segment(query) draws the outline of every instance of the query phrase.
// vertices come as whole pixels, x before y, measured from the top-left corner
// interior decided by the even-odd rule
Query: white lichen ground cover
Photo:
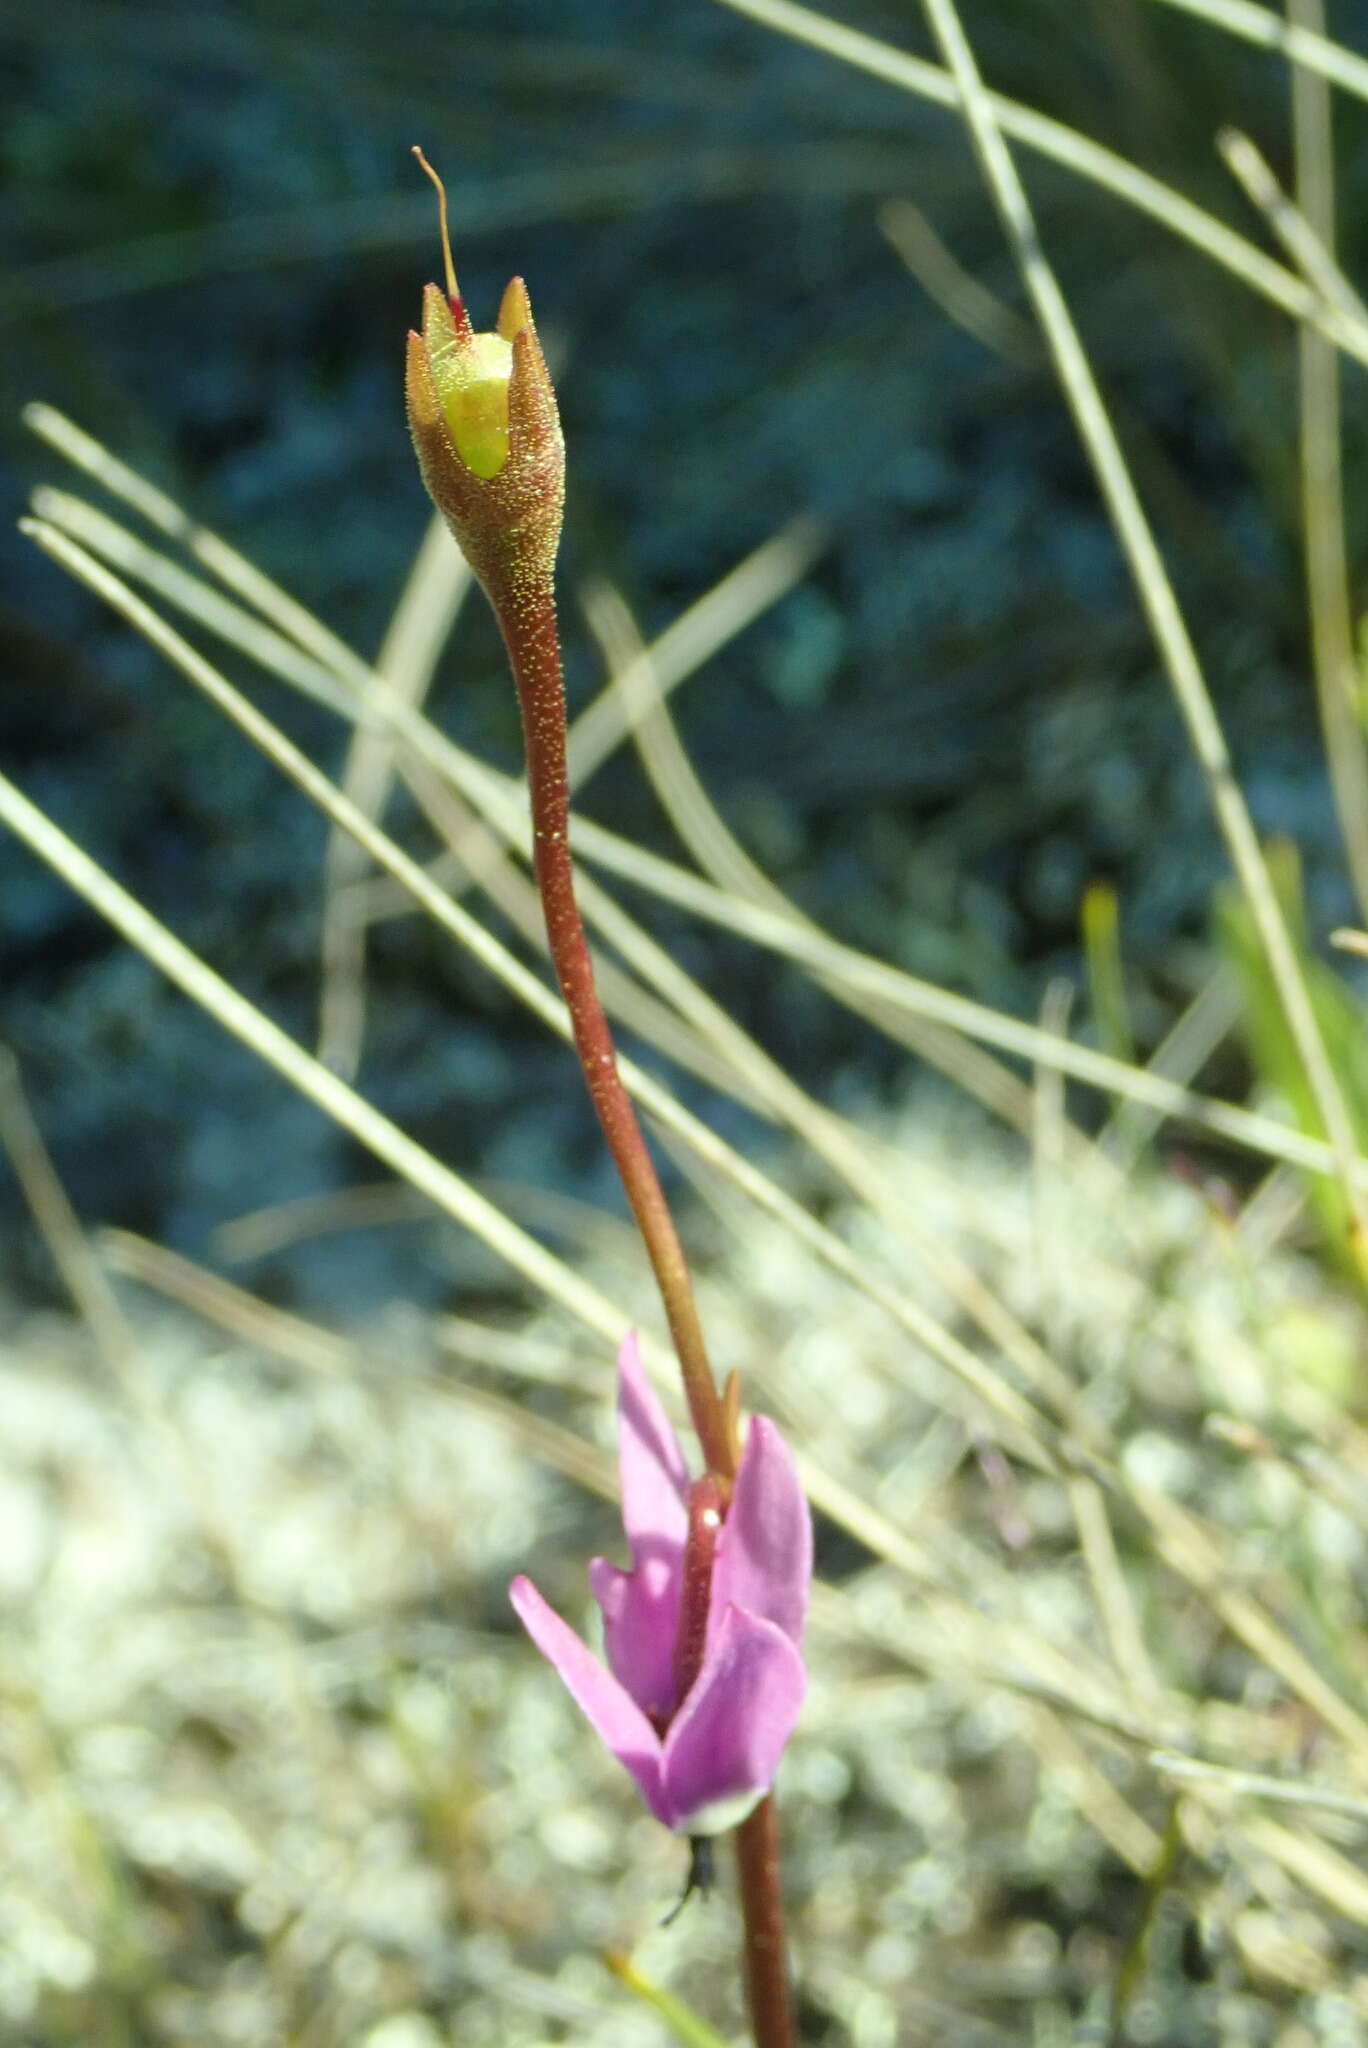
[[[733,1911],[728,1893],[657,1928],[683,1876],[684,1851],[649,1820],[508,1614],[506,1581],[527,1568],[571,1620],[586,1619],[585,1560],[613,1538],[610,1506],[536,1455],[528,1414],[590,1440],[584,1475],[611,1485],[611,1358],[535,1312],[505,1345],[395,1309],[313,1356],[264,1318],[255,1344],[123,1280],[120,1290],[153,1399],[140,1410],[72,1317],[11,1310],[0,1368],[0,1586],[6,1643],[0,1728],[0,2016],[15,2042],[522,2047],[561,2039],[646,2048],[663,2026],[611,1980],[599,1956],[621,1949],[737,2039]],[[1368,2042],[1368,1886],[1358,1874],[1368,1817],[1293,1806],[1155,1769],[1154,1746],[1359,1797],[1363,1766],[1162,1562],[1132,1515],[1112,1513],[1119,1581],[1134,1640],[1125,1670],[1125,1619],[1104,1618],[1070,1482],[1014,1460],[875,1307],[844,1291],[767,1226],[740,1231],[725,1205],[694,1218],[715,1342],[827,1473],[875,1514],[881,1558],[823,1520],[809,1708],[781,1776],[794,1930],[812,2037],[876,2048],[944,2035],[958,2043],[1104,2041],[1117,1982],[1129,1972],[1127,2040],[1182,2044]],[[1023,1149],[921,1103],[899,1132],[909,1202],[1041,1331],[1118,1440],[1131,1478],[1199,1509],[1225,1539],[1229,1585],[1259,1597],[1350,1703],[1364,1695],[1365,1447],[1343,1401],[1362,1339],[1361,1312],[1306,1251],[1258,1240],[1269,1200],[1233,1231],[1201,1192],[1148,1168],[1110,1205],[1066,1175],[1043,1182]],[[651,1320],[634,1255],[588,1259]],[[938,1313],[954,1307],[903,1248],[900,1272]]]

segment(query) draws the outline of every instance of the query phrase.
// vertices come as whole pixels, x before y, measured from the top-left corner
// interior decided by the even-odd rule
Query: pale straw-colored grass
[[[1368,1818],[1368,1659],[1362,1650],[1368,1442],[1346,1390],[1363,1342],[1362,1299],[1296,1246],[1302,1169],[1336,1174],[1356,1205],[1368,1180],[1194,648],[1011,155],[1020,142],[1151,216],[1300,323],[1304,533],[1323,728],[1351,874],[1368,894],[1362,735],[1350,705],[1336,351],[1368,362],[1364,309],[1336,263],[1325,82],[1368,91],[1368,64],[1327,40],[1313,0],[1297,0],[1289,25],[1241,0],[1165,0],[1298,66],[1296,198],[1238,143],[1226,152],[1288,253],[1288,268],[1101,144],[986,90],[954,0],[925,0],[943,70],[785,0],[724,0],[735,11],[962,117],[1135,584],[1320,1110],[1325,1137],[1200,1090],[1201,1071],[1235,1020],[1231,983],[1218,974],[1144,1065],[1071,1036],[1069,991],[1051,989],[1038,1021],[1005,1015],[866,955],[804,918],[739,843],[692,765],[665,700],[807,574],[826,538],[805,521],[776,532],[648,646],[616,592],[584,593],[608,679],[571,735],[581,783],[630,736],[694,866],[576,820],[608,1005],[664,1065],[748,1106],[767,1135],[764,1165],[725,1141],[657,1072],[624,1060],[626,1082],[681,1170],[718,1354],[793,1434],[833,1562],[813,1605],[813,1703],[785,1774],[799,1955],[812,2001],[859,2048],[940,2034],[959,2042],[1049,2042],[1147,2039],[1368,2040],[1362,1829]],[[668,1386],[657,1316],[632,1239],[572,1205],[462,1179],[352,1086],[365,1031],[368,923],[419,913],[563,1040],[560,999],[475,910],[483,896],[526,942],[538,935],[521,789],[443,735],[425,704],[467,591],[444,535],[428,533],[375,664],[74,425],[36,405],[28,424],[157,538],[52,485],[35,494],[30,537],[121,617],[327,820],[320,1056],[290,1038],[0,775],[0,819],[204,1012],[368,1150],[394,1179],[229,1224],[219,1253],[249,1259],[326,1230],[399,1228],[424,1215],[480,1238],[527,1298],[523,1323],[389,1310],[365,1330],[330,1330],[206,1266],[125,1232],[88,1232],[63,1193],[12,1069],[0,1074],[0,1136],[74,1309],[17,1325],[7,1362],[2,1584],[24,1598],[0,1752],[13,1780],[0,2011],[48,2020],[52,2040],[168,2041],[539,2048],[551,2026],[611,2047],[717,2036],[660,1992],[660,1979],[734,2032],[722,1914],[651,1928],[677,1877],[671,1855],[502,1618],[502,1583],[530,1557],[562,1607],[582,1602],[582,1558],[608,1536],[610,1347],[636,1321]],[[950,1081],[873,1129],[795,1081],[619,899],[626,885],[764,952]],[[1152,1138],[1172,1121],[1240,1147],[1269,1177],[1237,1215],[1155,1171]],[[204,652],[205,639],[344,722],[348,757],[335,782]],[[946,247],[888,215],[949,312],[1014,349],[1036,346]],[[1185,1983],[1163,1914],[1178,1897],[1215,1956],[1209,1984]],[[402,781],[436,839],[411,851],[384,828],[387,797]],[[638,2009],[613,1990],[594,1952],[634,1946]],[[247,1933],[246,1957],[222,1966],[207,1901]],[[1071,1898],[1077,1945],[1029,1901]],[[1096,1135],[1080,1082],[1114,1111]]]

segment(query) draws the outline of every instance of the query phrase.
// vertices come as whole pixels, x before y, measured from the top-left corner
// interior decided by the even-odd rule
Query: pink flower
[[[716,1484],[705,1478],[691,1484],[681,1448],[643,1371],[635,1336],[627,1337],[619,1356],[619,1449],[623,1518],[634,1567],[626,1573],[597,1558],[590,1565],[590,1585],[603,1613],[608,1671],[522,1576],[509,1589],[515,1611],[607,1747],[631,1773],[652,1813],[669,1828],[686,1835],[712,1835],[737,1825],[769,1789],[801,1707],[807,1678],[800,1651],[812,1565],[811,1521],[790,1451],[772,1422],[752,1420],[729,1508],[722,1518]]]

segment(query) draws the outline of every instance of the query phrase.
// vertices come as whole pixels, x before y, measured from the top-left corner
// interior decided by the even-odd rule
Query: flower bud
[[[473,473],[486,481],[496,476],[507,461],[509,433],[509,387],[513,358],[512,344],[497,333],[461,333],[459,328],[452,339],[442,338],[428,353],[441,405],[459,456]]]
[[[564,450],[554,393],[536,335],[525,287],[516,277],[505,290],[494,332],[474,332],[458,290],[447,241],[444,191],[419,151],[415,153],[439,189],[447,291],[431,284],[425,288],[421,334],[409,334],[406,385],[409,422],[424,484],[498,611],[532,585],[550,583],[560,531],[564,492]]]

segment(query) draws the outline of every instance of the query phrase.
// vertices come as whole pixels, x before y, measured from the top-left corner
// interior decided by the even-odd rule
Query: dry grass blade
[[[1138,1702],[1149,1703],[1158,1698],[1158,1682],[1141,1629],[1135,1604],[1119,1558],[1103,1489],[1089,1478],[1076,1478],[1069,1483],[1069,1495],[1082,1553],[1093,1587],[1095,1602],[1107,1635],[1113,1659],[1132,1697]]]
[[[241,1569],[232,1516],[206,1481],[190,1444],[143,1359],[141,1347],[59,1179],[24,1094],[17,1063],[7,1049],[0,1049],[0,1142],[57,1270],[87,1325],[101,1359],[134,1416],[144,1424],[190,1506],[203,1539],[242,1609],[251,1615],[282,1675],[285,1691],[313,1762],[320,1797],[331,1802],[335,1788],[329,1776],[342,1761],[337,1732],[308,1677],[298,1642],[287,1622],[259,1601]]]
[[[575,833],[580,857],[688,912],[788,958],[816,976],[830,976],[846,989],[912,1018],[924,1019],[1032,1063],[1048,1064],[1106,1093],[1144,1105],[1160,1119],[1181,1121],[1258,1155],[1323,1172],[1334,1167],[1327,1145],[1268,1118],[1181,1086],[1159,1071],[1135,1068],[1084,1045],[1052,1038],[1037,1027],[929,983],[725,890],[580,816]],[[233,586],[260,596],[266,615],[279,625],[295,621],[312,649],[329,649],[334,674],[353,689],[348,718],[391,726],[419,758],[441,773],[485,815],[526,816],[520,787],[459,749],[422,717],[390,703],[376,687],[372,670],[268,579],[253,570]],[[24,415],[42,414],[41,432],[103,481],[124,471],[113,456],[50,409],[30,407]],[[214,560],[242,561],[228,545],[194,528]],[[371,915],[388,914],[410,898],[398,891],[372,898]],[[1356,1162],[1358,1184],[1368,1187],[1368,1160]],[[152,489],[128,471],[139,491]],[[172,506],[176,518],[189,528],[190,522]]]
[[[619,592],[600,582],[585,591],[586,618],[603,650],[645,768],[677,832],[701,868],[727,893],[771,910],[816,935],[820,929],[791,903],[737,842],[710,801],[681,744],[655,668],[655,650],[645,645]],[[837,999],[912,1050],[1020,1131],[1030,1128],[1030,1092],[1003,1066],[961,1038],[852,995],[838,978],[817,977]]]
[[[1348,355],[1368,364],[1368,332],[1361,323],[1328,306],[1298,277],[1182,195],[1122,157],[1066,125],[1002,96],[987,95],[994,117],[1005,133],[1148,215],[1297,320],[1309,320]],[[952,73],[788,0],[716,0],[718,4],[939,106],[954,110],[961,102]]]
[[[613,1460],[570,1431],[504,1397],[445,1375],[377,1355],[373,1344],[362,1345],[295,1314],[286,1312],[179,1254],[128,1231],[107,1230],[98,1241],[104,1261],[113,1270],[189,1310],[217,1328],[295,1368],[396,1385],[421,1385],[495,1420],[531,1455],[602,1498],[616,1500],[618,1490]]]
[[[280,678],[354,723],[358,736],[385,751],[364,757],[387,775],[400,732],[393,718],[387,723],[374,708],[357,707],[355,693],[249,613],[132,536],[116,522],[69,493],[39,487],[31,500],[39,519],[139,583]],[[532,884],[507,858],[496,838],[461,809],[459,799],[414,761],[411,745],[404,747],[403,775],[455,853],[518,929],[542,947],[541,909]],[[329,890],[325,912],[325,990],[322,1007],[333,1017],[318,1056],[348,1079],[343,1052],[361,1022],[358,981],[363,930],[373,919],[373,884],[357,874]],[[763,1115],[763,1109],[676,1014],[608,962],[602,975],[608,1009],[686,1068]],[[421,650],[439,635],[431,597],[452,602],[457,591],[445,563],[429,561],[414,591],[418,619],[399,622],[406,641],[416,632]],[[363,668],[370,689],[383,693],[388,679]],[[412,695],[402,692],[385,701],[412,712]],[[373,815],[374,792],[370,792],[365,814]],[[441,528],[444,552],[455,553]],[[334,1026],[345,1034],[339,1042],[330,1037]],[[455,883],[444,877],[449,894]]]
[[[630,1324],[627,1315],[552,1255],[325,1068],[171,933],[4,777],[0,775],[0,820],[188,997],[374,1155],[427,1196],[454,1221],[473,1232],[516,1271],[610,1344],[620,1342]]]
[[[1195,1758],[1157,1751],[1149,1759],[1152,1768],[1165,1778],[1209,1788],[1214,1794],[1262,1799],[1329,1812],[1368,1826],[1368,1800],[1348,1797],[1326,1787],[1234,1769]]]
[[[649,649],[657,686],[663,694],[678,686],[801,582],[826,548],[826,535],[815,521],[803,515],[769,538],[673,621]],[[610,685],[575,718],[568,733],[567,752],[571,788],[577,794],[630,731],[630,709],[616,688]]]
[[[600,997],[615,1026],[626,1025],[662,1054],[763,1119],[777,1120],[763,1095],[699,1028],[697,1021],[651,987],[650,966],[655,954],[641,928],[611,907],[603,920],[589,914],[588,923],[612,924],[611,940],[636,973],[627,972],[609,957],[595,961]],[[446,842],[451,858],[540,954],[546,950],[545,928],[540,899],[535,886],[501,836],[490,830],[448,783],[406,749],[399,760],[402,778],[435,831]],[[606,901],[582,881],[578,886],[585,910]]]
[[[305,1054],[185,949],[14,789],[0,780],[0,816],[177,983],[385,1160],[456,1217],[472,1225],[523,1274],[612,1340],[619,1336],[627,1320],[514,1226]],[[908,1295],[886,1285],[839,1241],[663,1096],[664,1116],[698,1151],[881,1307],[1003,1422],[1020,1456],[1051,1469],[1056,1446],[1105,1470],[1095,1452],[1069,1445],[1001,1379]],[[1225,1625],[1359,1754],[1368,1758],[1368,1726],[1253,1597],[1229,1585],[1221,1543],[1190,1514],[1151,1490],[1118,1475],[1122,1491],[1150,1526],[1160,1556],[1204,1597]],[[214,671],[110,575],[57,533],[38,533],[45,546],[120,610],[245,728],[278,764],[292,759],[291,772],[331,816],[346,817],[377,860],[404,878],[442,923],[457,913],[424,876]],[[809,1466],[806,1476],[814,1498],[879,1553],[901,1558],[902,1540],[891,1524],[831,1475]],[[493,943],[476,926],[477,943],[488,949]]]
[[[686,2048],[729,2048],[722,2036],[706,2025],[678,1999],[662,1989],[639,1971],[628,1957],[610,1951],[602,1957],[605,1965],[617,1979],[645,2005],[654,2010],[672,2037]]]
[[[376,661],[376,672],[399,702],[420,707],[471,583],[470,571],[439,516],[432,516]],[[347,1080],[355,1077],[364,1029],[366,922],[358,913],[354,886],[368,868],[364,852],[350,835],[334,827],[326,858],[322,951],[323,966],[318,1056]],[[393,776],[394,741],[389,734],[358,727],[352,740],[340,786],[363,815],[379,821]]]
[[[1303,534],[1314,673],[1327,757],[1347,864],[1362,916],[1368,916],[1368,750],[1358,708],[1360,681],[1354,641],[1345,517],[1339,361],[1323,337],[1304,324],[1299,333],[1300,432]],[[1311,280],[1336,304],[1359,311],[1363,305],[1336,262],[1335,178],[1330,93],[1324,78],[1297,67],[1292,73],[1292,104],[1297,198],[1308,229],[1309,251],[1301,258]],[[1287,0],[1290,26],[1318,35],[1325,29],[1321,0]]]
[[[1093,1048],[1053,1036],[1036,1026],[932,984],[723,890],[581,818],[576,843],[582,858],[728,931],[741,934],[820,975],[830,974],[847,988],[913,1016],[927,1018],[1026,1061],[1049,1065],[1104,1092],[1146,1105],[1164,1118],[1185,1122],[1255,1153],[1322,1171],[1333,1170],[1336,1159],[1328,1146],[1270,1118],[1201,1094],[1145,1068],[1135,1068]],[[506,800],[489,770],[446,752],[436,734],[424,743],[487,809]],[[1358,1185],[1368,1187],[1368,1158],[1354,1163]]]
[[[346,717],[351,701],[332,668],[300,650],[294,642],[131,533],[127,528],[74,494],[40,485],[32,494],[31,507],[37,518],[75,538],[80,544],[156,595],[170,607],[195,619],[206,630],[236,648],[261,667],[307,697]]]
[[[1139,1815],[1095,1761],[1062,1716],[1042,1703],[1037,1706],[1032,1716],[1032,1740],[1042,1761],[1066,1787],[1076,1806],[1119,1860],[1143,1880],[1153,1869],[1161,1851],[1161,1838],[1152,1826]]]
[[[613,1461],[574,1433],[497,1394],[415,1366],[410,1358],[390,1363],[372,1341],[363,1346],[304,1317],[282,1310],[179,1254],[126,1231],[105,1231],[98,1240],[101,1257],[111,1270],[176,1302],[220,1330],[298,1370],[398,1386],[418,1384],[495,1420],[532,1456],[603,1498],[617,1498]],[[1133,1726],[1118,1701],[1110,1700],[1107,1674],[1076,1646],[1069,1652],[1044,1643],[1029,1630],[1001,1620],[988,1622],[971,1606],[939,1590],[943,1570],[873,1507],[842,1488],[810,1460],[803,1467],[817,1503],[900,1572],[928,1590],[948,1672],[960,1672],[967,1651],[975,1669],[1033,1697],[1050,1697],[1062,1708],[1142,1742],[1154,1740],[1155,1723]],[[501,1332],[460,1331],[459,1354],[525,1378],[527,1371],[526,1345]],[[979,1591],[1006,1614],[1013,1595],[1001,1572],[983,1575]],[[842,1595],[825,1595],[831,1620],[844,1603]]]
[[[1315,1837],[1294,1831],[1266,1816],[1247,1820],[1240,1832],[1253,1848],[1270,1856],[1305,1890],[1334,1913],[1357,1923],[1361,1927],[1368,1927],[1368,1879],[1358,1864]]]
[[[203,527],[171,499],[53,407],[32,402],[22,409],[23,423],[76,468],[132,508],[153,527],[185,549],[190,556],[320,664],[335,673],[361,667],[342,641],[220,536]]]
[[[1258,1600],[1234,1583],[1225,1549],[1191,1513],[1145,1485],[1132,1481],[1126,1488],[1129,1499],[1148,1524],[1158,1555],[1206,1600],[1228,1630],[1344,1741],[1359,1774],[1368,1773],[1368,1721],[1317,1668],[1289,1633],[1269,1616]]]
[[[1368,1212],[1355,1181],[1357,1146],[1340,1086],[1330,1063],[1306,983],[1238,782],[1199,660],[1065,298],[1039,239],[1033,214],[953,0],[922,0],[928,20],[954,79],[967,128],[1057,372],[1163,662],[1239,883],[1243,891],[1360,1235],[1368,1241]]]
[[[1217,147],[1228,168],[1297,267],[1325,301],[1368,321],[1368,306],[1337,262],[1326,236],[1327,226],[1333,235],[1333,205],[1328,213],[1322,197],[1312,201],[1321,223],[1313,226],[1311,214],[1290,200],[1261,151],[1246,134],[1228,126],[1217,136]],[[1318,177],[1323,180],[1326,172],[1323,164]]]
[[[947,317],[994,352],[1020,365],[1035,365],[1039,359],[1039,344],[1030,324],[961,265],[922,210],[908,200],[891,200],[878,210],[878,225],[908,270]]]
[[[1362,916],[1368,914],[1368,752],[1356,705],[1358,684],[1345,538],[1338,360],[1325,339],[1305,324],[1299,333],[1300,433],[1303,541],[1314,674],[1325,749],[1347,865]],[[1292,205],[1253,142],[1233,131],[1224,131],[1219,144],[1225,161],[1299,267],[1325,299],[1363,316],[1364,305],[1333,257],[1334,199],[1328,95],[1324,82],[1312,73],[1296,72],[1293,79],[1294,133],[1302,207]]]
[[[0,1046],[0,1141],[32,1216],[70,1298],[80,1312],[101,1355],[119,1379],[125,1393],[144,1413],[158,1415],[161,1410],[140,1370],[136,1340],[52,1164],[24,1092],[18,1063],[10,1049]]]
[[[538,1260],[554,1283],[545,1290],[569,1307],[577,1298],[569,1269],[546,1255],[495,1208],[427,1155],[255,1011],[174,940],[10,786],[7,800],[22,823],[14,828],[126,934],[168,972],[183,988],[187,961],[209,978],[198,997],[211,1008],[222,990],[233,998],[231,1028],[279,1069],[380,1156],[414,1183],[481,1235],[535,1283]],[[570,1032],[563,1005],[374,826],[258,711],[162,620],[73,542],[30,521],[31,537],[112,605],[223,711],[328,815],[345,826],[424,909],[564,1037]],[[1044,1446],[1052,1432],[1038,1412],[902,1290],[892,1286],[644,1075],[624,1060],[621,1071],[630,1091],[649,1109],[882,1307],[1011,1428],[1028,1456],[1050,1460]],[[591,1290],[582,1297],[589,1325],[617,1342],[628,1322]],[[265,1026],[259,1045],[243,1033]],[[106,887],[116,893],[98,898],[89,892]],[[70,872],[60,864],[73,855]]]
[[[1232,1029],[1239,1015],[1239,999],[1232,975],[1220,969],[1203,986],[1161,1040],[1146,1063],[1146,1071],[1186,1088],[1201,1071]],[[1131,1165],[1152,1139],[1162,1120],[1154,1112],[1127,1101],[1114,1112],[1099,1142],[1105,1154]]]
[[[1272,8],[1251,0],[1155,0],[1159,3],[1203,20],[1239,38],[1280,55],[1289,62],[1335,84],[1358,97],[1368,99],[1368,59],[1352,52],[1309,25],[1284,21]]]
[[[667,953],[617,907],[591,879],[580,878],[580,904],[589,924],[631,959],[650,986],[674,1006],[705,1042],[716,1048],[741,1080],[745,1090],[795,1133],[896,1235],[907,1239],[978,1324],[1036,1390],[1044,1391],[1057,1412],[1069,1415],[1077,1409],[1073,1385],[1028,1331],[1002,1307],[977,1276],[922,1229],[899,1185],[896,1160],[885,1156],[882,1148],[812,1098]],[[523,827],[502,821],[514,844],[526,843]]]
[[[919,1590],[912,1601],[876,1578],[847,1592],[814,1585],[811,1624],[839,1645],[857,1669],[861,1654],[872,1657],[880,1672],[892,1665],[949,1677],[973,1691],[988,1684],[1092,1727],[1137,1749],[1153,1749],[1144,1732],[1160,1723],[1174,1731],[1166,1746],[1172,1747],[1192,1734],[1195,1704],[1167,1695],[1159,1712],[1147,1713],[1123,1696],[1111,1671],[1079,1644],[1054,1645],[1006,1611],[983,1613],[971,1602],[941,1593],[934,1575],[925,1568],[904,1573]]]
[[[1065,1334],[1065,1256],[1063,1238],[1063,1212],[1066,1108],[1063,1077],[1053,1066],[1039,1065],[1035,1077],[1035,1111],[1032,1130],[1031,1183],[1034,1249],[1041,1277],[1042,1300],[1041,1320],[1056,1350]],[[1041,1005],[1042,1028],[1052,1038],[1066,1038],[1074,993],[1071,983],[1057,977],[1046,986]]]

